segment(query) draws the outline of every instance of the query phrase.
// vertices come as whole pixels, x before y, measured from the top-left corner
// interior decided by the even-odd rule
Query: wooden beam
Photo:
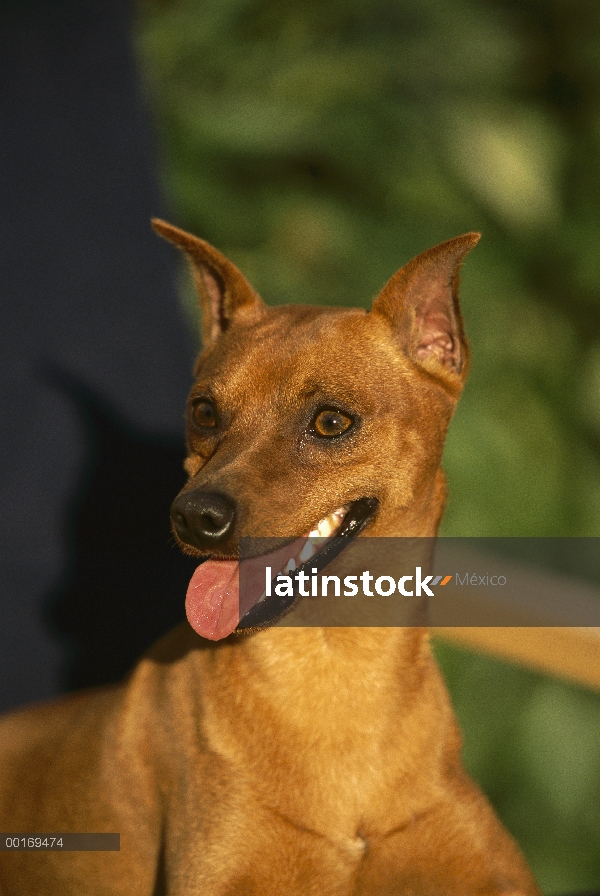
[[[588,687],[600,690],[600,628],[592,627],[488,627],[440,627],[432,629],[432,635],[471,649],[511,661],[548,674],[566,679]]]

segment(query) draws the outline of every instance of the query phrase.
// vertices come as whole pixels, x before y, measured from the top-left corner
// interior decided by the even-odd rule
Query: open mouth
[[[186,611],[188,620],[197,633],[212,640],[219,640],[238,630],[258,629],[273,625],[290,612],[301,598],[296,577],[298,573],[316,569],[319,573],[348,546],[352,539],[360,534],[372,519],[378,507],[377,498],[361,498],[332,512],[322,519],[305,535],[286,544],[271,553],[243,560],[208,560],[197,569],[189,585],[186,600]],[[270,596],[264,595],[265,567],[272,567],[274,580],[280,573],[292,577],[293,593],[281,597],[272,591]],[[245,564],[245,580],[250,581],[254,572],[258,574],[261,585],[253,589],[244,588],[240,596],[240,564]],[[262,588],[263,592],[258,599],[249,597],[250,592],[257,596]]]
[[[308,566],[319,573],[348,546],[350,539],[357,536],[366,526],[374,514],[378,504],[376,498],[363,498],[336,510],[320,521],[314,530],[309,533],[296,559],[293,555],[275,575],[280,573],[296,575],[300,572],[307,572]],[[259,600],[243,617],[236,628],[243,629],[272,625],[289,612],[300,599],[297,580],[293,576],[294,594],[282,597],[272,594],[269,598],[263,594]]]

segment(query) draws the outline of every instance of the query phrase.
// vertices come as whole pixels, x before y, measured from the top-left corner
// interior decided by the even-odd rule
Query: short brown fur
[[[460,764],[460,736],[424,628],[271,628],[209,644],[184,624],[165,638],[141,660],[125,684],[10,714],[0,724],[0,830],[17,832],[120,831],[120,853],[0,853],[0,895],[81,896],[377,896],[540,895],[518,850]],[[204,312],[205,349],[199,359],[191,399],[208,396],[221,411],[215,434],[200,434],[190,426],[187,493],[202,487],[236,497],[236,530],[216,551],[217,558],[235,557],[239,536],[299,536],[334,508],[368,495],[379,499],[379,511],[366,531],[369,536],[435,536],[447,494],[440,466],[445,435],[466,375],[469,358],[458,306],[458,268],[478,237],[470,233],[425,252],[395,275],[375,300],[371,312],[295,306],[268,309],[233,265],[206,243],[158,220],[155,229],[183,249],[190,258]],[[348,439],[328,444],[307,436],[307,420],[317,403],[341,402],[362,421]]]

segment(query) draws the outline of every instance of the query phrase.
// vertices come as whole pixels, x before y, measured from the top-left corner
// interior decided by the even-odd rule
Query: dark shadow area
[[[0,0],[0,266],[3,270],[0,321],[0,710],[56,696],[63,688],[106,681],[120,676],[147,645],[183,615],[186,573],[177,549],[169,543],[169,505],[183,482],[183,409],[191,381],[193,349],[176,290],[175,253],[150,230],[151,216],[169,217],[157,180],[154,141],[133,45],[134,0]],[[69,382],[51,375],[47,371],[68,373]],[[87,394],[71,385],[86,383]]]
[[[186,480],[182,465],[185,453],[183,444],[147,438],[123,425],[98,399],[82,389],[71,387],[71,392],[84,416],[88,438],[93,446],[93,460],[84,483],[74,501],[68,523],[71,552],[66,582],[55,595],[46,613],[49,624],[69,643],[68,658],[62,685],[70,690],[119,680],[156,639],[185,618],[184,604],[187,584],[199,561],[182,555],[170,532],[169,517],[170,504]]]

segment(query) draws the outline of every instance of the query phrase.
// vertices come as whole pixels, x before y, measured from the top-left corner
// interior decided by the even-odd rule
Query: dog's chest
[[[424,776],[417,773],[428,761],[422,757],[427,726],[404,707],[398,683],[396,663],[390,659],[390,653],[374,652],[367,663],[358,654],[352,662],[340,663],[331,651],[321,650],[317,634],[305,638],[305,648],[289,661],[281,663],[281,655],[269,663],[269,654],[251,678],[241,678],[244,687],[229,696],[236,706],[224,712],[223,693],[217,703],[208,694],[203,728],[208,742],[229,768],[241,790],[297,824],[312,830],[329,831],[354,839],[363,825],[376,824],[378,828],[395,827],[421,809],[423,801],[429,799],[412,785]]]

